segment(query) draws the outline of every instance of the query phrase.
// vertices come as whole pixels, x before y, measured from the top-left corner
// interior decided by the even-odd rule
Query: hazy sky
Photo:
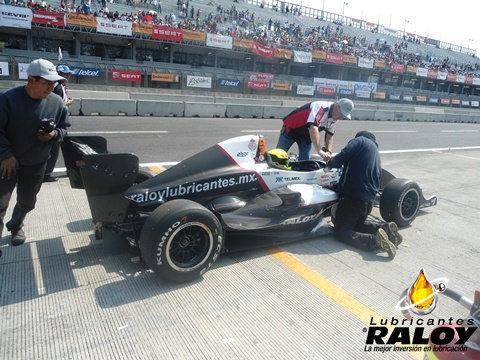
[[[480,0],[462,0],[454,1],[439,0],[435,1],[425,0],[332,0],[289,0],[289,2],[296,3],[306,6],[334,13],[342,14],[343,7],[345,16],[361,19],[375,23],[380,19],[379,23],[384,26],[403,31],[405,25],[407,32],[429,37],[438,40],[452,43],[476,50],[477,58],[480,54],[480,31],[478,27],[480,8]],[[344,6],[344,2],[349,4]]]

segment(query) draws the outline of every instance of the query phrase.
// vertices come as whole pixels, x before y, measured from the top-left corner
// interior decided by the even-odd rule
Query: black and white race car
[[[85,189],[96,230],[96,237],[101,239],[103,230],[117,233],[128,240],[134,258],[141,259],[163,279],[175,282],[187,282],[200,276],[208,270],[222,252],[258,247],[305,239],[331,232],[331,227],[325,220],[338,200],[338,195],[330,188],[339,181],[342,169],[327,169],[322,161],[291,161],[288,169],[277,166],[266,151],[265,138],[260,135],[246,135],[223,141],[197,154],[154,176],[145,169],[139,168],[139,158],[132,154],[108,153],[106,140],[101,137],[67,137],[62,148],[71,187]],[[377,204],[385,221],[394,221],[400,226],[407,226],[412,222],[420,208],[436,205],[436,197],[425,199],[418,184],[412,181],[398,178],[383,170],[382,187]]]

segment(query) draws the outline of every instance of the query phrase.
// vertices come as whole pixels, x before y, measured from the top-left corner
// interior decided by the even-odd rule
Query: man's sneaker
[[[23,230],[21,229],[17,230],[12,232],[11,244],[14,246],[22,245],[25,242],[26,238]]]
[[[43,180],[43,182],[56,182],[60,179],[57,177],[53,177],[49,175],[47,176],[45,176]]]
[[[385,232],[386,232],[390,241],[398,248],[398,246],[402,243],[403,239],[402,235],[399,233],[397,224],[394,222],[390,222],[385,224],[381,227]]]
[[[376,245],[381,249],[386,252],[387,252],[389,258],[393,259],[396,255],[396,248],[394,244],[388,239],[388,235],[387,234],[384,230],[380,228],[375,235]]]

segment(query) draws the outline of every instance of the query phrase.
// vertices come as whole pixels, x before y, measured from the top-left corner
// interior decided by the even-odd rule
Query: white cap
[[[354,107],[354,105],[352,101],[348,99],[344,98],[340,99],[337,102],[341,109],[341,112],[344,117],[348,119],[351,119],[351,113]]]
[[[58,75],[55,65],[49,61],[44,59],[38,59],[31,62],[26,71],[28,76],[38,76],[48,81],[54,81],[65,80],[65,78]]]

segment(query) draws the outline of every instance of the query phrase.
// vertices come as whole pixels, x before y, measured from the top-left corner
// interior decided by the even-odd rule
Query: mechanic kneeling
[[[381,166],[381,160],[375,136],[367,131],[360,131],[338,154],[327,163],[327,167],[340,168],[343,164],[344,170],[335,190],[336,190],[340,197],[334,220],[334,235],[336,239],[358,248],[373,252],[378,250],[382,250],[388,253],[389,258],[393,259],[396,254],[396,250],[402,241],[402,237],[398,232],[398,226],[393,222],[380,224],[367,221],[367,217],[371,213],[374,199],[380,188]]]

